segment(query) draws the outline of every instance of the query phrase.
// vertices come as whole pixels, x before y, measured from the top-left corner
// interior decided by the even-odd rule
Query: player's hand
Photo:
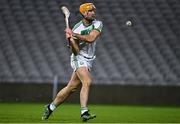
[[[71,29],[70,28],[66,28],[65,31],[66,35],[66,39],[68,39],[72,37],[73,33]]]
[[[66,34],[66,39],[70,39],[71,37],[71,35],[67,33]]]

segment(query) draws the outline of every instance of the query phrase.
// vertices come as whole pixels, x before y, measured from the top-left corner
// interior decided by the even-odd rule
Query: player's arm
[[[65,30],[66,34],[66,38],[69,42],[70,40],[70,48],[73,54],[74,53],[76,56],[78,54],[80,50],[79,49],[79,42],[78,44],[79,41],[77,39],[73,38],[72,34],[70,33],[71,29],[67,28]]]
[[[72,36],[69,40],[70,40],[70,48],[73,54],[74,52],[74,55],[77,55],[78,54],[80,50],[79,47],[79,42],[78,44],[79,41],[78,40],[73,38]]]
[[[94,42],[100,35],[102,30],[103,25],[101,21],[97,21],[93,24],[93,28],[94,28],[89,34],[85,35],[78,34],[74,33],[72,35],[81,41],[87,42],[90,43]]]
[[[73,36],[74,37],[80,40],[81,41],[87,42],[90,43],[94,42],[99,36],[100,34],[101,33],[97,30],[93,30],[87,35],[83,35],[74,33],[72,34]]]
[[[72,36],[80,41],[91,43],[95,41],[100,35],[102,30],[103,25],[101,21],[98,21],[93,24],[94,28],[89,34],[85,35],[83,35],[72,32],[72,30],[68,30],[69,34],[73,35]]]

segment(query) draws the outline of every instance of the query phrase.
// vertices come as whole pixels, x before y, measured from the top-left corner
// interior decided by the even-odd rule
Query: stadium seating
[[[180,4],[179,0],[97,0],[93,2],[97,8],[97,17],[103,21],[103,33],[97,44],[97,57],[95,61],[92,74],[94,78],[94,83],[97,84],[145,85],[180,85],[180,13]],[[71,26],[75,24],[82,16],[78,13],[78,6],[83,2],[81,1],[73,2],[73,0],[1,0],[0,3],[0,82],[21,82],[26,83],[30,82],[41,83],[47,82],[51,83],[56,75],[59,77],[59,81],[64,83],[68,81],[72,72],[70,65],[70,52],[66,46],[66,42],[64,34],[64,19],[59,7],[61,5],[67,5],[71,12]],[[132,25],[130,26],[126,25],[126,21],[132,20]]]

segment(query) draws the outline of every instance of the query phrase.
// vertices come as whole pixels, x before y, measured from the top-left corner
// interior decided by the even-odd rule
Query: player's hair
[[[96,9],[95,5],[92,3],[85,3],[81,5],[80,4],[79,11],[82,15],[86,12],[90,10]]]

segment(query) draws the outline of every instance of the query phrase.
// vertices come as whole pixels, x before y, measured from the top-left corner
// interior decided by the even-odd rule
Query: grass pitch
[[[108,105],[89,105],[90,112],[92,113],[96,113],[97,117],[95,119],[87,121],[90,123],[148,123],[180,123],[180,107],[161,107],[129,106],[120,106],[114,105],[116,106]],[[44,110],[44,104],[30,104],[6,103],[0,103],[0,123],[81,123],[80,116],[80,106],[75,104],[64,104],[60,106],[59,107],[47,121],[42,121],[41,118],[42,115]]]

